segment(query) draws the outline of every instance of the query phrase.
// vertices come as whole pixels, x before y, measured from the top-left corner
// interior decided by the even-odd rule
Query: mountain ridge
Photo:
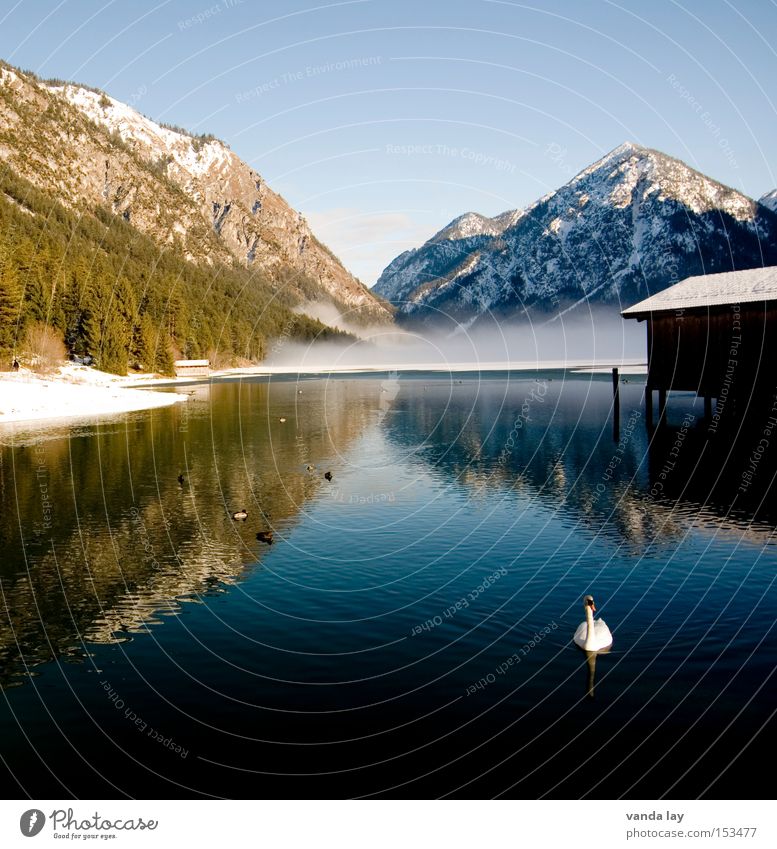
[[[302,215],[294,210],[223,142],[211,136],[196,136],[158,123],[96,88],[56,80],[46,82],[3,63],[0,67],[0,158],[22,176],[75,208],[79,202],[105,205],[164,247],[181,251],[186,258],[195,263],[233,263],[277,274],[300,301],[325,298],[346,313],[372,321],[391,320],[386,306],[344,268],[331,251],[317,240]]]
[[[400,316],[430,321],[438,313],[457,321],[470,322],[489,312],[502,316],[539,312],[559,312],[588,303],[623,303],[643,298],[690,274],[777,263],[777,216],[768,208],[660,151],[625,142],[582,170],[569,181],[523,209],[509,210],[492,218],[473,213],[458,217],[415,250],[407,251],[388,265],[373,289],[396,305]]]
[[[281,197],[259,182],[261,178],[217,140],[162,126],[99,91],[56,81],[45,82],[0,62],[0,358],[7,366],[18,356],[35,357],[28,344],[28,331],[44,323],[64,340],[68,355],[89,359],[104,370],[124,374],[128,369],[171,373],[174,359],[208,357],[216,366],[260,361],[275,346],[290,340],[309,343],[317,339],[340,341],[353,338],[307,314],[312,304],[348,317],[353,324],[391,321],[390,310],[350,275]],[[245,206],[261,201],[253,213]]]
[[[763,194],[759,199],[758,202],[764,206],[777,213],[777,188]]]

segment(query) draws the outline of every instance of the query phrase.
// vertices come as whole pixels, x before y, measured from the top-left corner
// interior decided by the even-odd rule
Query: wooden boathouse
[[[210,369],[208,359],[199,359],[195,360],[178,360],[174,361],[174,369],[176,377],[191,377],[208,376]]]
[[[750,405],[759,407],[777,392],[777,266],[690,277],[622,311],[623,318],[646,322],[648,369],[646,391],[646,422],[652,426],[653,391],[659,392],[659,423],[664,417],[667,393],[672,390],[693,391],[705,399],[705,416],[717,422],[725,412],[743,414]],[[712,399],[717,400],[714,418],[712,412]]]

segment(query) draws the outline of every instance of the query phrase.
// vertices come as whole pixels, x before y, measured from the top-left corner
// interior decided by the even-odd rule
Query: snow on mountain
[[[765,206],[774,212],[777,212],[777,189],[773,189],[772,191],[766,193],[759,199],[759,203]]]
[[[433,238],[437,240],[447,240],[467,238],[484,235],[495,236],[502,232],[509,225],[509,221],[501,216],[497,218],[489,218],[474,212],[468,212],[453,221]]]
[[[101,93],[70,84],[63,86],[50,86],[52,91],[59,93],[93,121],[118,134],[125,143],[138,144],[151,156],[169,156],[172,163],[194,178],[201,178],[218,173],[224,174],[241,162],[222,141],[210,138],[203,140],[158,124],[143,115],[130,106]]]
[[[44,83],[31,75],[5,65],[0,66],[0,159],[44,190],[53,192],[68,205],[98,204],[109,209],[164,246],[180,250],[185,257],[197,263],[232,262],[282,275],[299,300],[322,298],[373,320],[387,320],[391,317],[385,305],[347,271],[332,253],[316,239],[304,218],[266,185],[262,177],[222,142],[210,136],[197,136],[156,123],[130,106],[94,89],[67,83]]]
[[[202,208],[218,235],[241,263],[271,266],[283,259],[318,282],[326,293],[349,308],[374,312],[376,317],[385,311],[368,290],[352,277],[316,240],[303,217],[288,206],[284,200],[267,187],[260,176],[219,140],[211,137],[196,137],[158,124],[129,106],[102,93],[72,85],[53,88],[93,121],[118,134],[123,142],[130,144],[149,162],[162,165],[167,176],[180,185]]]
[[[692,274],[777,263],[777,217],[750,198],[703,175],[675,158],[627,142],[586,168],[565,185],[526,208],[489,218],[471,212],[453,222],[419,248],[400,255],[385,269],[374,290],[395,304],[401,314],[428,319],[443,313],[463,322],[490,311],[502,316],[528,311],[555,312],[596,302],[626,305]]]

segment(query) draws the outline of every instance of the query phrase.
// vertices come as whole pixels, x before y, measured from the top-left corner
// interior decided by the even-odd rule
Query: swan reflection
[[[587,697],[592,699],[594,698],[596,663],[597,655],[609,653],[611,649],[609,647],[599,651],[586,651],[587,671],[587,682],[586,693]]]

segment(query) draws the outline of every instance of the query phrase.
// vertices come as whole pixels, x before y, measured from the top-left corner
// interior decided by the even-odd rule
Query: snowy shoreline
[[[100,416],[166,407],[188,399],[186,395],[131,388],[132,380],[107,374],[84,366],[64,365],[51,375],[39,375],[27,370],[0,373],[0,424]]]

